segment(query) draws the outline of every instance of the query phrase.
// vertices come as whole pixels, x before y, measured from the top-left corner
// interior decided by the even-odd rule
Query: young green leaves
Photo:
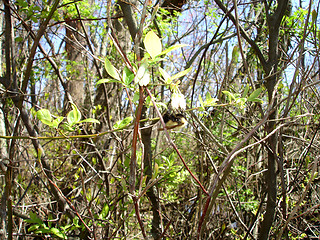
[[[163,51],[162,50],[162,44],[160,39],[153,31],[149,31],[146,35],[144,39],[144,44],[145,48],[149,55],[147,55],[141,62],[135,74],[126,67],[123,70],[122,76],[119,70],[113,66],[109,59],[105,58],[105,67],[106,71],[111,78],[98,80],[97,84],[116,82],[121,84],[126,87],[130,87],[131,82],[134,80],[134,83],[141,86],[146,86],[151,82],[151,77],[149,71],[150,66],[155,63],[163,60],[161,56],[179,48],[186,46],[188,46],[184,44],[174,45]],[[165,72],[165,70],[161,68],[159,70],[166,82],[166,84],[171,84],[173,80],[177,79],[187,74],[192,68],[187,69],[172,76]]]
[[[83,123],[99,123],[99,121],[95,119],[91,118],[86,118],[88,119],[81,120],[81,113],[75,104],[71,103],[72,109],[67,115],[66,119],[67,121],[61,125],[64,130],[70,131],[74,131],[75,129],[75,125]],[[58,116],[54,118],[48,109],[40,109],[40,110],[36,112],[36,117],[44,124],[49,126],[49,127],[57,129],[59,125],[65,118],[61,116]]]
[[[240,94],[234,93],[232,93],[228,91],[222,91],[226,96],[230,104],[233,103],[240,105],[240,107],[244,107],[244,104],[247,102],[258,102],[262,103],[263,101],[260,99],[258,97],[262,91],[262,88],[259,88],[255,90],[248,96],[247,97],[249,90],[249,86],[247,85],[241,98]]]

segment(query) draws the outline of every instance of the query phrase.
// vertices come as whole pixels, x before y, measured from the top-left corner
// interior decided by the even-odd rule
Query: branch
[[[129,31],[132,38],[134,40],[138,31],[137,23],[134,17],[133,18],[134,14],[130,5],[126,2],[122,0],[119,0],[118,2],[120,6],[124,16],[124,18],[128,26]]]
[[[258,45],[251,39],[247,33],[243,28],[243,27],[239,25],[239,29],[242,37],[247,41],[254,50],[258,57],[262,65],[265,65],[267,62],[262,53]],[[216,3],[220,8],[229,18],[233,23],[235,26],[237,25],[236,20],[235,18],[220,0],[214,0]]]
[[[219,172],[213,183],[210,191],[209,192],[209,197],[206,204],[199,222],[198,231],[198,239],[203,235],[204,229],[203,225],[205,225],[209,218],[209,214],[210,214],[216,198],[224,181],[225,181],[227,177],[230,172],[235,156],[241,152],[249,146],[242,148],[242,147],[260,127],[267,122],[268,118],[274,111],[273,104],[273,100],[269,105],[267,112],[264,117],[242,140],[228,155],[219,168]],[[273,131],[270,135],[274,134]],[[220,178],[221,174],[223,176]]]
[[[33,46],[32,46],[29,57],[25,72],[23,82],[22,80],[22,85],[21,89],[22,93],[24,93],[25,93],[27,88],[30,76],[31,75],[34,57],[41,38],[45,32],[46,29],[48,24],[57,8],[60,0],[55,0],[47,17],[43,23],[41,24],[38,32],[34,40]],[[24,95],[22,94],[20,97],[20,100],[18,104],[18,107],[21,111],[24,98]]]

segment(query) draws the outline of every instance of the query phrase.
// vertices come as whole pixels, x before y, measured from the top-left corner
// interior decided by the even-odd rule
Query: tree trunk
[[[67,59],[69,60],[68,64],[70,68],[68,72],[67,90],[70,94],[75,104],[80,108],[83,106],[85,95],[85,83],[83,78],[84,74],[83,58],[81,48],[85,44],[85,40],[80,34],[81,26],[80,21],[76,21],[70,18],[66,18],[66,47],[65,47],[67,55]],[[64,106],[69,106],[66,102]]]
[[[274,112],[269,116],[269,120],[266,126],[266,131],[268,135],[273,131],[276,125],[275,119],[277,119],[277,111],[278,113],[277,105],[276,88],[278,80],[279,82],[278,66],[280,56],[278,51],[280,26],[282,20],[287,9],[288,0],[280,0],[276,9],[272,15],[267,15],[267,19],[269,30],[269,41],[268,62],[263,66],[265,74],[265,76],[268,76],[266,80],[266,86],[268,93],[269,103],[273,103]],[[267,139],[268,146],[267,150],[268,154],[268,166],[266,175],[267,197],[267,202],[266,211],[264,215],[264,219],[261,226],[259,238],[261,240],[269,238],[269,233],[274,220],[277,194],[276,168],[278,139],[278,134],[274,134]]]

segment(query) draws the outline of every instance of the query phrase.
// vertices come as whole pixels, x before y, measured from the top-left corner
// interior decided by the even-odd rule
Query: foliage
[[[76,130],[75,125],[78,125],[82,123],[99,123],[99,121],[95,119],[91,118],[86,118],[88,119],[81,120],[81,114],[79,110],[75,104],[71,102],[72,110],[68,113],[66,118],[67,122],[63,123],[62,126],[63,129],[71,132]],[[55,116],[55,119],[53,119],[52,115],[48,109],[41,109],[36,112],[36,115],[39,120],[43,123],[53,128],[58,129],[59,125],[65,118],[61,116]]]

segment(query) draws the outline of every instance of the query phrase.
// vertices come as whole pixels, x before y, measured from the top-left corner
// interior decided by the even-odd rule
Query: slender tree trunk
[[[267,77],[266,82],[266,86],[268,93],[269,103],[272,103],[275,111],[270,115],[269,120],[266,125],[266,131],[268,135],[273,131],[276,125],[275,119],[277,119],[277,101],[276,90],[277,82],[279,81],[278,66],[280,56],[278,51],[279,43],[279,35],[281,22],[287,9],[288,0],[279,0],[278,5],[275,11],[272,15],[267,15],[267,19],[269,31],[269,43],[268,62],[263,67]],[[264,215],[264,219],[262,223],[259,238],[261,240],[270,238],[269,237],[270,230],[274,220],[277,194],[276,167],[277,158],[278,134],[274,134],[267,139],[268,147],[267,151],[268,153],[268,167],[266,175],[267,194],[267,202],[266,211]]]
[[[144,160],[143,158],[144,163],[145,173],[147,177],[147,181],[146,182],[150,184],[150,181],[152,177],[153,171],[152,153],[151,146],[151,140],[152,126],[144,128],[143,123],[142,124],[141,128],[142,126],[141,134],[142,140],[144,147]],[[152,225],[151,233],[154,239],[158,239],[160,237],[161,231],[160,205],[157,193],[157,189],[155,184],[147,192],[147,196],[149,197],[151,204],[153,214]],[[146,111],[146,107],[143,108],[143,113],[147,112]]]
[[[76,21],[70,18],[66,18],[66,46],[67,58],[71,67],[69,71],[67,85],[67,90],[70,94],[74,102],[77,106],[81,108],[83,104],[85,95],[85,83],[83,78],[84,74],[84,67],[82,63],[83,62],[82,47],[85,43],[85,39],[80,35],[81,27],[80,21]],[[65,107],[69,105],[65,103]]]

